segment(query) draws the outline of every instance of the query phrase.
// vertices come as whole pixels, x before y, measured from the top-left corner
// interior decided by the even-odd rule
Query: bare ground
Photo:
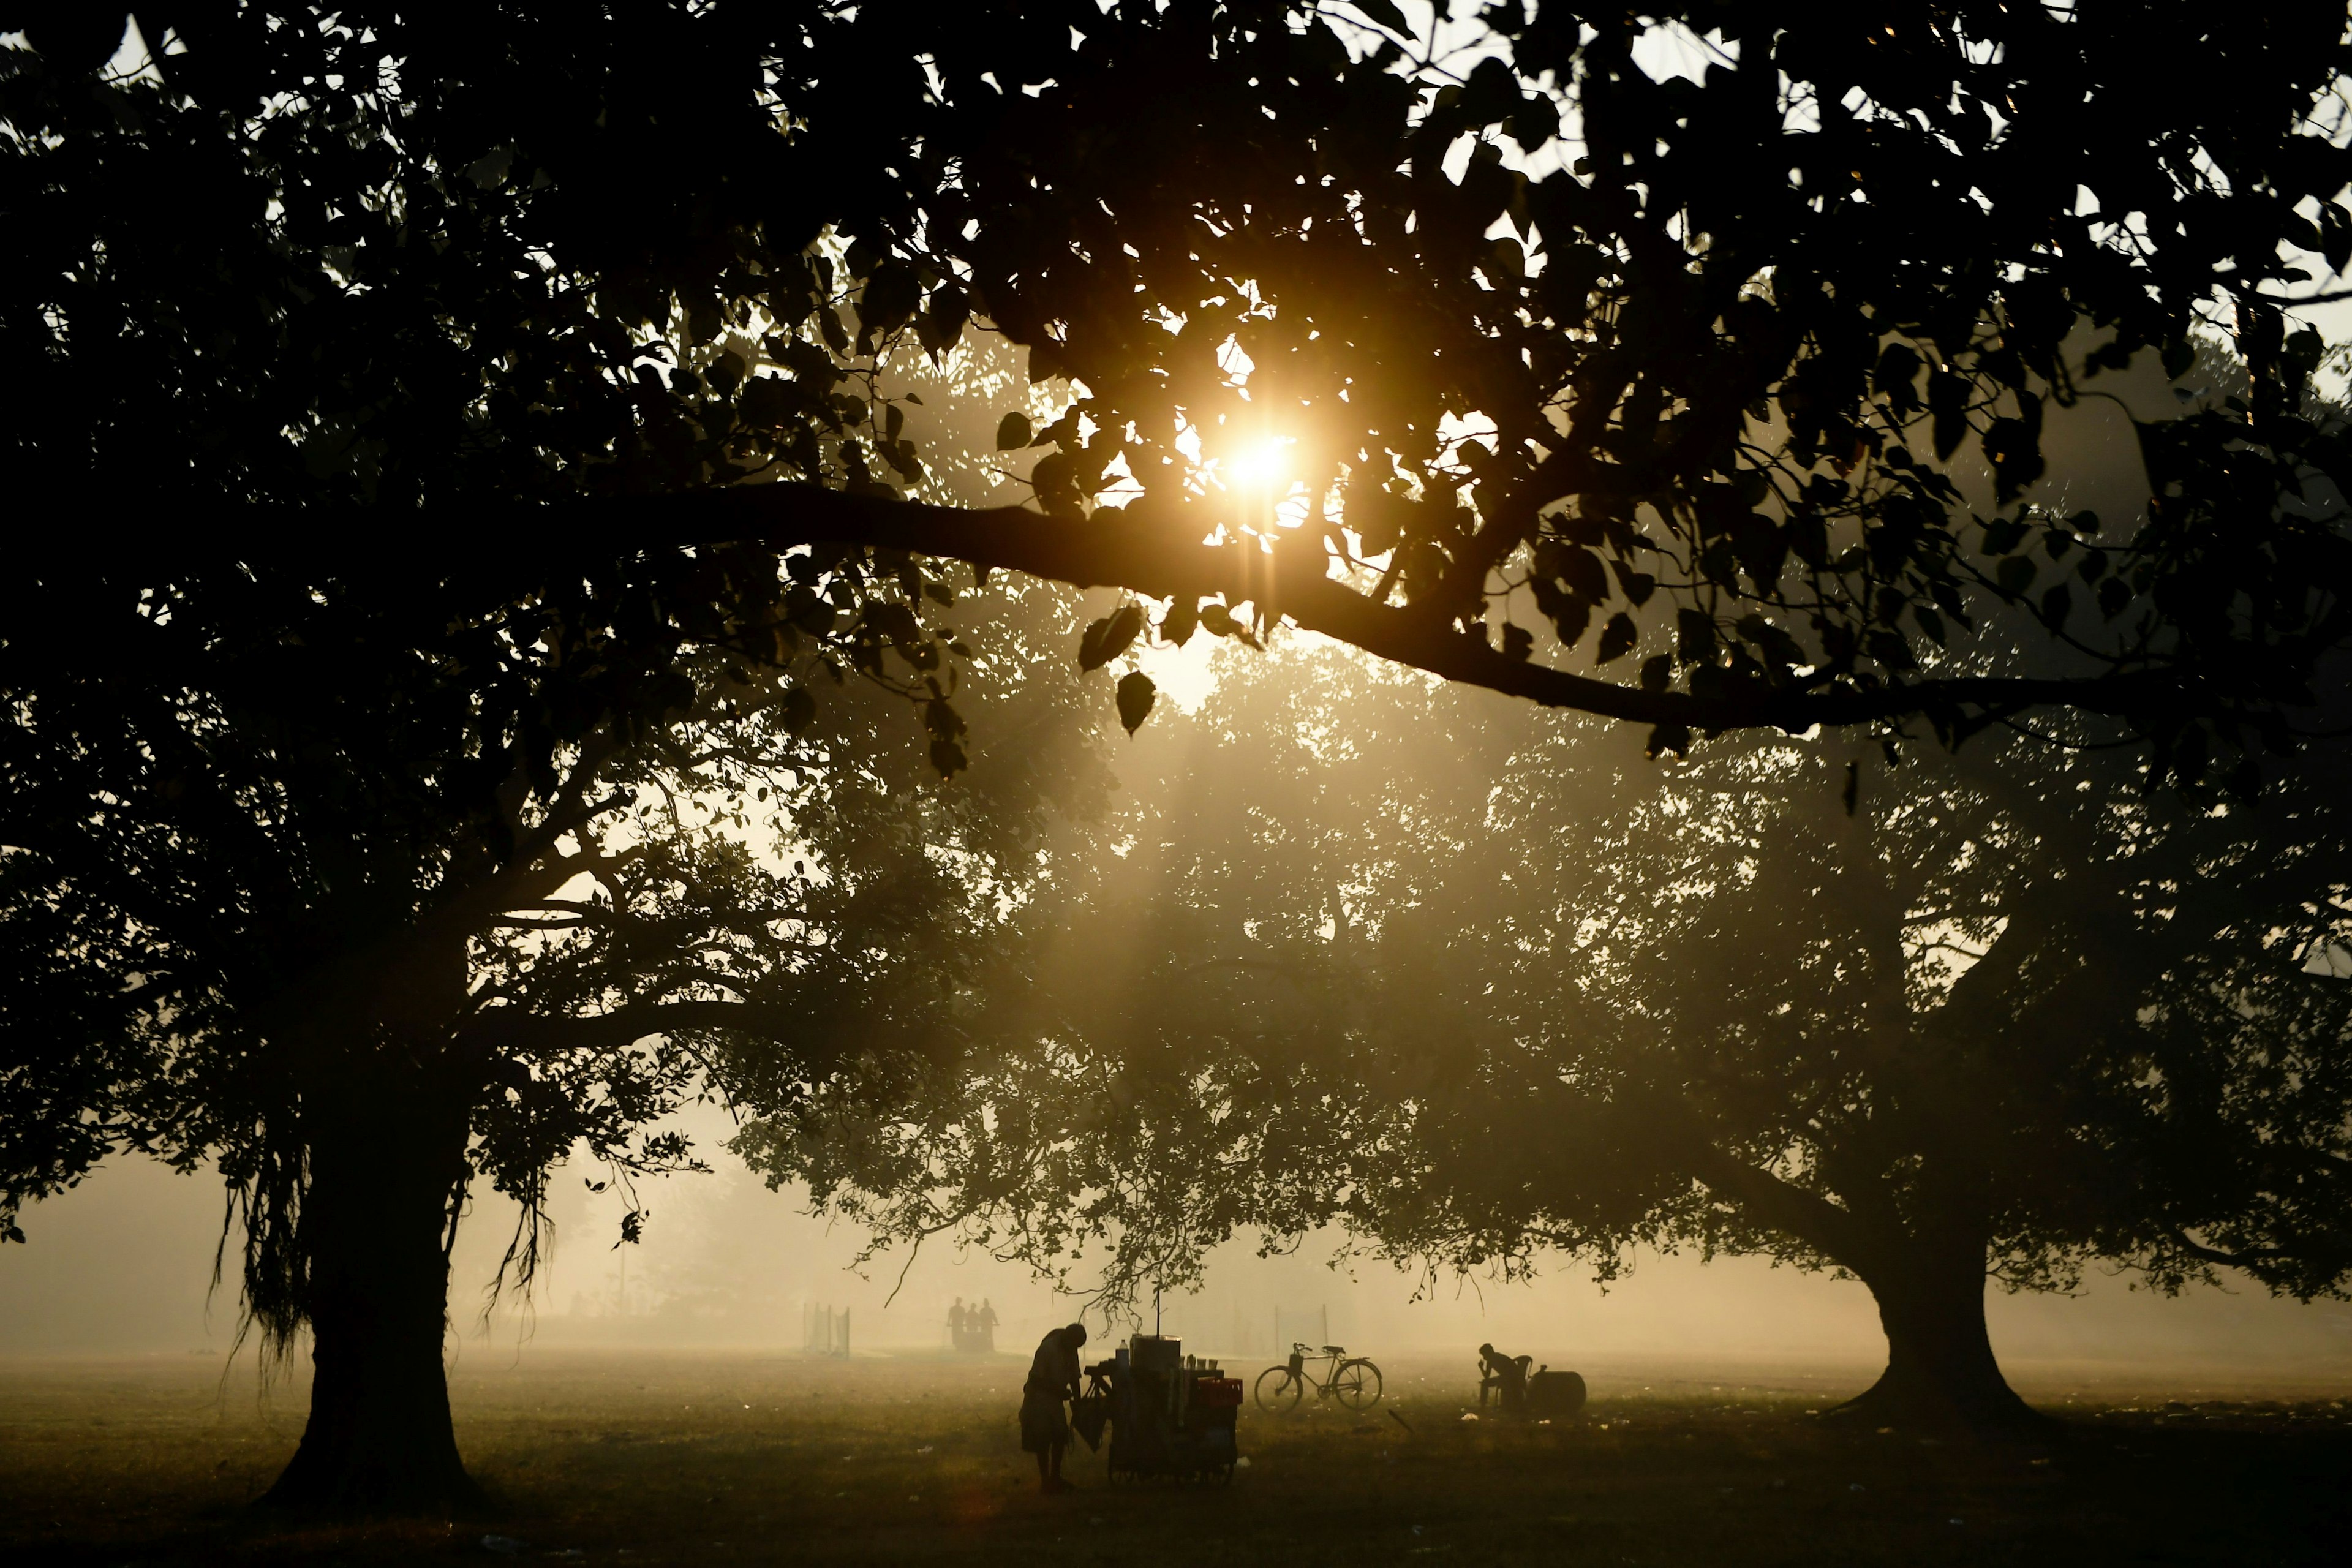
[[[1021,1361],[911,1356],[832,1362],[777,1353],[494,1351],[471,1344],[452,1373],[461,1447],[499,1503],[491,1516],[450,1521],[327,1524],[249,1511],[299,1435],[305,1387],[290,1376],[259,1398],[249,1369],[225,1379],[212,1359],[0,1363],[0,1558],[11,1563],[216,1563],[567,1561],[613,1564],[1045,1562],[1090,1564],[1569,1561],[1594,1563],[2339,1563],[2352,1521],[2352,1415],[2341,1383],[2192,1376],[2164,1384],[2101,1369],[2037,1367],[2020,1384],[2062,1418],[2031,1442],[1972,1443],[1850,1426],[1815,1415],[1852,1385],[1850,1373],[1664,1363],[1589,1367],[1596,1396],[1579,1419],[1544,1427],[1462,1419],[1475,1387],[1465,1360],[1389,1363],[1387,1400],[1367,1417],[1328,1409],[1278,1418],[1245,1412],[1240,1442],[1250,1463],[1231,1487],[1105,1486],[1099,1456],[1073,1455],[1074,1494],[1045,1499],[1015,1437]]]

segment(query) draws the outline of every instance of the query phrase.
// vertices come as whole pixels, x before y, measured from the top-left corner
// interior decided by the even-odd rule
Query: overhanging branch
[[[1873,1263],[1873,1250],[1859,1218],[1849,1210],[1726,1152],[1702,1139],[1692,1149],[1694,1173],[1717,1194],[1738,1205],[1753,1220],[1793,1237],[1857,1273],[1866,1272]]]
[[[2233,1249],[2219,1248],[2196,1241],[2185,1228],[2174,1231],[2173,1243],[2180,1251],[2200,1261],[2211,1264],[2251,1269],[2263,1264],[2286,1258],[2294,1255],[2284,1249],[2273,1247]]]
[[[1118,586],[1154,597],[1223,595],[1387,659],[1455,681],[1598,716],[1702,731],[1770,727],[1791,732],[1923,714],[1958,716],[1972,710],[2055,706],[2126,716],[2179,702],[2189,694],[2181,677],[2145,669],[2075,679],[1961,677],[1872,689],[1800,689],[1760,686],[1720,696],[1648,690],[1511,658],[1476,633],[1460,633],[1405,608],[1387,606],[1328,576],[1326,557],[1305,538],[1268,552],[1253,541],[1219,546],[1198,544],[1204,526],[1178,513],[1099,511],[1090,520],[1062,519],[1017,508],[964,509],[852,495],[812,486],[778,484],[687,496],[604,503],[608,515],[643,522],[667,543],[706,543],[753,539],[772,547],[837,542],[907,551],[1088,586]]]
[[[1079,520],[1014,508],[963,508],[848,493],[811,484],[774,482],[673,495],[596,500],[560,509],[565,556],[747,542],[775,549],[837,543],[964,561],[978,568],[1015,571],[1082,587],[1116,586],[1150,597],[1223,596],[1403,666],[1543,705],[1699,733],[1772,727],[1790,733],[1925,715],[1962,735],[1991,715],[2052,706],[2120,717],[2215,709],[2194,678],[2169,669],[2136,668],[2074,678],[1949,677],[1874,686],[1773,686],[1759,681],[1708,694],[1646,689],[1515,658],[1492,646],[1481,630],[1455,631],[1446,617],[1388,605],[1330,577],[1319,540],[1299,536],[1269,552],[1255,539],[1218,546],[1198,543],[1213,523],[1205,514],[1142,503]],[[475,510],[441,524],[479,563],[508,541],[509,570],[519,584],[535,570],[559,509],[537,508],[509,517]],[[373,528],[319,530],[321,552],[364,548],[370,573],[386,572]],[[418,518],[398,517],[410,570],[436,571],[441,553],[417,550]],[[271,551],[282,560],[284,531],[271,530]],[[1499,549],[1512,537],[1506,529],[1489,544]]]

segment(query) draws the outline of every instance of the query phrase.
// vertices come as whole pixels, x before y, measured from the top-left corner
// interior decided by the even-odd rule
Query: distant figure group
[[[967,1307],[958,1296],[950,1310],[949,1324],[953,1350],[966,1353],[992,1353],[994,1350],[994,1331],[1000,1321],[990,1301],[985,1299],[978,1306]]]

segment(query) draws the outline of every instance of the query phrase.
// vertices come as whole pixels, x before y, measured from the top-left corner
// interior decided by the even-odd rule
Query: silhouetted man
[[[974,1349],[992,1353],[994,1349],[993,1332],[1001,1321],[988,1300],[984,1299],[975,1316],[971,1320],[975,1339]]]
[[[949,1314],[952,1348],[959,1352],[968,1349],[967,1334],[970,1316],[960,1297],[954,1300]]]
[[[1507,1414],[1519,1414],[1524,1410],[1528,1368],[1533,1357],[1507,1357],[1498,1352],[1490,1342],[1480,1346],[1481,1405],[1485,1403],[1486,1392],[1491,1388],[1497,1393],[1502,1410]]]
[[[1078,1352],[1087,1340],[1087,1330],[1078,1322],[1048,1331],[1040,1342],[1024,1385],[1021,1419],[1023,1448],[1036,1455],[1043,1491],[1050,1493],[1069,1489],[1061,1473],[1062,1460],[1072,1436],[1064,1401],[1079,1398],[1081,1372]]]

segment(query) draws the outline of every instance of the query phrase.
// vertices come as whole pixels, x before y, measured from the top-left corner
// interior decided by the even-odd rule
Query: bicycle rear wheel
[[[1261,1408],[1273,1413],[1287,1413],[1297,1408],[1304,1391],[1304,1379],[1296,1374],[1286,1366],[1276,1366],[1263,1372],[1255,1383],[1255,1398]]]
[[[1382,1396],[1382,1376],[1376,1365],[1365,1359],[1358,1358],[1344,1363],[1335,1370],[1330,1390],[1348,1410],[1360,1413],[1374,1406]]]

